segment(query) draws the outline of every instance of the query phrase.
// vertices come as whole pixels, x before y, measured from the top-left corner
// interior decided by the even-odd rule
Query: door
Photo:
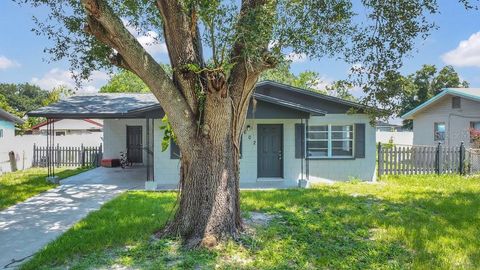
[[[142,163],[143,161],[143,155],[142,132],[142,126],[127,126],[127,156],[129,161],[135,163]]]
[[[258,139],[257,154],[258,154],[257,159],[258,177],[283,177],[283,125],[279,124],[259,124],[258,127],[257,141]]]

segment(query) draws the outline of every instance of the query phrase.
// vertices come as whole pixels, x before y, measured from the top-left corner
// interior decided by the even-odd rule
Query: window
[[[457,109],[461,108],[461,98],[459,97],[452,97],[452,109]]]
[[[444,141],[445,139],[445,137],[446,127],[444,122],[437,122],[435,123],[434,124],[434,140],[437,141]]]
[[[56,133],[55,131],[55,136],[65,136],[66,134],[66,132],[64,131],[57,131]]]
[[[308,157],[318,158],[339,157],[353,157],[353,125],[323,125],[321,126],[309,126],[307,133],[307,149]]]
[[[0,138],[3,138],[3,129],[0,129]]]

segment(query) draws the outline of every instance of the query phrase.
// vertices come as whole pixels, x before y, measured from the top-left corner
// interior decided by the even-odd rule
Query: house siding
[[[353,179],[358,179],[370,181],[375,179],[375,128],[370,125],[368,117],[362,114],[334,114],[325,116],[312,116],[309,120],[309,125],[340,124],[351,124],[364,123],[366,128],[365,133],[365,158],[360,158],[344,160],[309,160],[309,180],[338,180],[343,181]],[[284,175],[283,179],[274,179],[282,181],[287,185],[296,186],[298,180],[302,178],[302,159],[295,158],[295,124],[301,123],[301,119],[247,119],[245,125],[252,128],[244,132],[242,142],[242,157],[240,161],[240,182],[245,183],[267,180],[257,178],[257,128],[259,124],[283,124],[283,161]],[[163,136],[163,131],[159,128],[162,124],[161,119],[155,119],[153,129],[154,133],[154,161],[155,181],[162,185],[178,184],[179,179],[180,159],[171,159],[169,149],[163,152],[161,150],[161,143]],[[137,119],[117,120],[109,119],[104,121],[105,152],[103,158],[119,158],[119,152],[126,148],[126,125],[141,125],[144,129],[143,133],[145,138],[145,119]],[[304,173],[306,168],[306,161],[303,159]]]
[[[452,109],[452,95],[446,95],[437,101],[421,111],[416,113],[413,118],[413,131],[414,135],[413,142],[414,145],[435,145],[439,142],[434,140],[434,122],[444,122],[446,126],[446,131],[444,145],[449,146],[459,146],[461,142],[465,143],[466,147],[470,147],[470,135],[469,137],[470,122],[480,121],[480,102],[474,101],[469,99],[461,98],[461,107],[458,109]]]
[[[6,172],[10,171],[10,166],[8,153],[13,150],[13,140],[15,137],[15,124],[11,122],[0,119],[0,129],[3,130],[3,137],[0,138],[0,175],[2,172]]]
[[[143,144],[145,147],[146,137],[146,128],[145,130],[146,123],[146,119],[105,119],[104,122],[103,133],[104,131],[104,148],[103,159],[119,159],[121,151],[126,151],[126,130],[127,126],[142,126],[142,136]],[[144,150],[143,157],[143,161],[147,160],[146,159],[146,153]]]

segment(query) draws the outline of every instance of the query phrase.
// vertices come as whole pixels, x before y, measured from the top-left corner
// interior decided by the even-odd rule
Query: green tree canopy
[[[100,93],[146,93],[150,92],[148,87],[138,76],[127,70],[123,70],[118,73],[112,76],[108,83],[100,88]]]
[[[413,109],[426,101],[441,92],[442,88],[455,87],[469,87],[469,83],[467,81],[461,80],[458,74],[452,66],[446,66],[438,71],[437,67],[434,65],[423,65],[420,69],[412,74],[406,76],[402,76],[398,73],[389,80],[390,85],[389,88],[393,91],[398,91],[403,93],[399,105],[399,115],[402,115]],[[406,127],[411,127],[411,121],[407,120],[403,122]]]
[[[22,84],[8,84],[4,83],[0,85],[0,107],[5,110],[20,117],[24,117],[27,112],[31,111],[58,101],[61,97],[72,95],[74,91],[64,86],[57,87],[49,91],[42,89],[38,86],[26,83]],[[39,117],[29,117],[22,126],[18,126],[24,131],[46,119]]]

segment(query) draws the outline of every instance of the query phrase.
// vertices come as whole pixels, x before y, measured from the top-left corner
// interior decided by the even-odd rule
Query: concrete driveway
[[[98,168],[64,179],[58,187],[38,195],[0,212],[0,268],[14,268],[29,258],[37,251],[63,233],[78,221],[87,215],[91,211],[99,209],[103,204],[122,192],[131,189],[143,188],[146,176],[144,167],[134,167],[123,170],[119,168]]]

